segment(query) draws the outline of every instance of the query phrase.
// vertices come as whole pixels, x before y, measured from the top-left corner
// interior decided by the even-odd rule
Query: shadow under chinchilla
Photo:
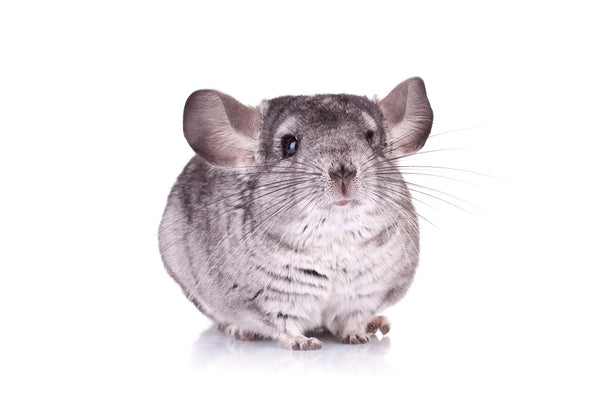
[[[313,335],[323,343],[322,349],[310,351],[297,351],[284,349],[273,340],[243,341],[237,340],[218,330],[216,326],[212,326],[201,333],[191,349],[191,360],[193,368],[202,369],[224,368],[228,371],[234,370],[271,373],[275,371],[281,372],[304,371],[309,367],[314,368],[321,373],[325,370],[334,370],[338,373],[360,374],[371,373],[377,374],[390,373],[385,356],[391,348],[391,341],[389,337],[372,336],[370,341],[364,344],[351,345],[339,343],[333,335],[326,333]]]

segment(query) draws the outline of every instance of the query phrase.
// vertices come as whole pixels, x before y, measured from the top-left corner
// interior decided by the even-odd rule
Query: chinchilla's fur
[[[385,334],[389,329],[389,321],[376,313],[402,298],[411,283],[418,262],[419,238],[417,219],[406,184],[400,172],[400,159],[420,149],[429,135],[433,117],[422,80],[413,78],[400,84],[380,102],[350,95],[289,96],[265,101],[257,108],[244,106],[233,98],[217,91],[205,90],[193,93],[187,101],[184,113],[184,134],[197,155],[186,166],[171,191],[160,227],[160,249],[166,268],[192,302],[224,330],[239,339],[273,338],[287,348],[300,349],[321,348],[320,340],[304,336],[309,332],[325,328],[346,343],[366,342],[378,329]]]

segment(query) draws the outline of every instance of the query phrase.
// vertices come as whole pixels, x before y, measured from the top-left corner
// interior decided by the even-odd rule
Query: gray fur
[[[273,338],[289,349],[317,349],[321,344],[317,339],[304,337],[305,333],[325,328],[348,343],[365,342],[376,325],[386,334],[389,327],[387,320],[375,314],[402,298],[410,285],[418,262],[419,240],[417,217],[399,167],[399,158],[421,148],[428,136],[433,118],[422,80],[413,78],[402,83],[380,102],[349,95],[286,96],[266,101],[258,108],[245,107],[231,97],[215,91],[200,91],[190,95],[184,115],[184,133],[197,154],[186,166],[171,191],[159,231],[160,250],[166,268],[192,302],[223,329],[239,339]],[[297,153],[287,158],[282,155],[282,138],[291,134],[300,141]]]

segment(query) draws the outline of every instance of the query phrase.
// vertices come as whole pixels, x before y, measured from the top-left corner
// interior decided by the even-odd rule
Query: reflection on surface
[[[314,335],[324,344],[320,350],[310,351],[300,351],[286,350],[273,341],[241,341],[233,339],[213,326],[201,333],[192,348],[191,355],[193,366],[197,368],[226,368],[230,370],[275,371],[304,371],[308,368],[315,367],[319,370],[323,369],[346,373],[350,372],[360,374],[387,371],[387,366],[385,354],[390,350],[391,342],[389,337],[372,336],[371,341],[365,344],[350,345],[339,343],[331,334],[322,334]]]

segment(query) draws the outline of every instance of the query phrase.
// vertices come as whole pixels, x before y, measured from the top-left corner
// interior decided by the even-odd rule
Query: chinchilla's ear
[[[393,152],[398,155],[408,155],[416,152],[423,147],[428,137],[431,130],[433,119],[433,113],[427,97],[424,82],[419,77],[414,77],[403,82],[397,86],[382,100],[378,104],[387,122],[390,132],[389,142]]]
[[[184,111],[183,124],[184,135],[192,149],[205,160],[215,165],[225,167],[241,167],[250,165],[258,147],[259,123],[259,113],[257,109],[243,105],[232,97],[214,90],[200,90],[191,94],[187,100]]]

